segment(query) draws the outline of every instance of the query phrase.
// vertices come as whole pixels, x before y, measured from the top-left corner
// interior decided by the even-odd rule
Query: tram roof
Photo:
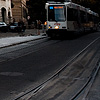
[[[60,5],[58,4],[63,5],[65,5],[71,8],[78,9],[86,11],[86,8],[82,6],[72,2],[57,2],[51,1],[46,4],[51,5]]]
[[[56,5],[54,4],[59,5],[60,4],[61,5],[65,5],[69,7],[69,8],[80,9],[82,11],[86,12],[95,16],[99,16],[98,17],[100,16],[96,13],[92,11],[88,8],[86,8],[78,4],[71,2],[57,2],[51,1],[45,4],[50,5]]]

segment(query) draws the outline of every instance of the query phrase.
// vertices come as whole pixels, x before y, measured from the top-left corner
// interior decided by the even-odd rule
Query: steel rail
[[[87,49],[92,45],[99,39],[100,39],[100,37],[97,38],[89,44],[82,50],[71,59],[64,64],[62,65],[61,69],[60,69],[50,77],[46,80],[34,88],[28,91],[27,91],[20,95],[14,98],[13,100],[17,100],[25,96],[26,95],[27,95],[32,92],[33,92],[33,95],[40,90],[42,89],[40,88],[42,88],[52,79],[59,75],[67,66],[71,63],[80,55]],[[73,96],[71,100],[75,100],[74,99],[77,95],[78,94],[79,94],[81,90],[79,91],[77,91],[79,92],[74,95],[76,96]],[[90,77],[88,81],[92,80],[91,79],[91,77]],[[88,82],[83,86],[83,87],[87,85]]]
[[[7,54],[9,55],[10,53],[17,52],[18,51],[19,52],[19,50],[23,50],[24,49],[25,50],[25,49],[29,49],[29,47],[32,49],[31,47],[33,46],[37,46],[37,44],[33,45],[27,46],[28,47],[21,48],[17,50],[11,51],[10,52],[4,53],[3,54],[0,54],[1,57],[3,56],[3,57],[5,58],[5,60],[1,60],[0,63],[2,63],[7,61],[10,61],[18,58],[20,58],[25,56],[28,55],[41,49],[42,48],[46,46],[60,42],[61,40],[58,40],[58,41],[49,41],[49,44],[48,41],[43,41],[41,44],[39,43],[38,44],[40,44],[40,46],[39,47],[37,47],[33,51],[27,52],[27,50],[25,52],[23,55],[19,55],[17,56],[16,57],[14,56],[14,57],[12,57],[10,56],[11,57],[6,60],[6,57],[4,57],[5,54],[7,56]],[[43,46],[41,46],[43,44]],[[43,43],[44,43],[44,44]]]
[[[99,61],[97,68],[93,70],[95,70],[95,71],[94,75],[93,75],[91,80],[89,84],[89,86],[87,90],[84,95],[83,99],[81,100],[85,100],[93,84],[95,79],[96,79],[96,75],[97,75],[100,68],[100,63]]]
[[[85,91],[85,92],[83,96],[82,100],[86,100],[86,98],[91,88],[93,83],[100,68],[100,62],[96,64],[98,64],[98,66],[96,65],[95,68],[92,70],[92,72],[86,83],[83,86],[70,100],[78,100],[79,97],[82,95],[82,92],[84,92]],[[96,67],[98,67],[96,68]],[[85,90],[86,90],[86,91]]]

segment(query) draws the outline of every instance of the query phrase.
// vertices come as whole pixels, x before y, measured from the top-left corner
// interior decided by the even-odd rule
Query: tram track
[[[56,43],[61,42],[61,40],[57,40],[55,41],[47,39],[43,39],[45,40],[34,43],[33,41],[33,45],[31,42],[27,42],[27,45],[25,42],[24,44],[22,43],[21,45],[26,45],[22,48],[21,46],[21,48],[12,50],[4,53],[0,54],[0,63],[7,62],[5,61],[10,61],[15,59],[20,58],[24,56],[28,55],[34,52],[36,52],[45,47],[46,46],[51,45]]]
[[[86,100],[86,98],[92,86],[98,72],[100,68],[100,63],[99,61],[93,70],[89,78],[82,88],[69,100]]]
[[[75,54],[74,58],[72,58],[64,64],[62,65],[61,69],[60,69],[50,77],[46,80],[34,88],[31,89],[25,92],[20,94],[14,99],[12,100],[35,100],[33,99],[29,99],[36,94],[38,95],[38,92],[42,90],[40,89],[45,89],[43,88],[47,87],[47,86],[53,79],[54,81],[56,77],[61,77],[60,74],[64,71],[65,71],[66,68],[71,64],[81,55],[82,55],[82,53],[84,52],[90,47],[97,42],[100,38],[99,36],[98,38],[93,41],[87,46],[76,55]],[[100,68],[96,66],[95,65],[93,69],[90,68],[89,70],[92,70],[88,77],[87,78],[84,84],[79,90],[80,91],[78,91],[73,95],[69,98],[71,99],[65,99],[68,100],[77,100],[79,99],[75,99],[79,97],[79,95],[81,95],[84,89],[88,86],[91,81],[93,82],[94,79],[99,69]],[[83,55],[84,57],[86,54]],[[84,73],[89,73],[87,72],[86,72]],[[68,84],[73,84],[71,83],[70,83]],[[58,99],[56,100],[61,100],[59,99]],[[95,72],[94,70],[95,68]],[[82,72],[81,74],[83,74]],[[83,99],[84,100],[84,96]],[[38,100],[37,98],[36,100]],[[48,98],[47,100],[49,100]],[[94,57],[94,54],[93,55]],[[64,76],[63,77],[64,79]],[[66,76],[65,77],[66,79]]]

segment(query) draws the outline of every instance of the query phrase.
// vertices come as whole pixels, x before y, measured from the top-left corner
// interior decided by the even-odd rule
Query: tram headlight
[[[45,20],[44,25],[47,25],[47,22]]]
[[[55,26],[55,29],[59,29],[59,26]]]

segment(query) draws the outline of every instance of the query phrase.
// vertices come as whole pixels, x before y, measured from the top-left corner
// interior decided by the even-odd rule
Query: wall
[[[12,17],[11,3],[11,0],[0,0],[0,21],[5,21],[3,22],[9,23],[11,21]]]
[[[27,17],[27,15],[28,11],[26,5],[26,0],[12,0],[12,1],[14,5],[14,7],[12,9],[12,15],[16,22],[17,21],[18,23],[19,19],[26,19]]]

